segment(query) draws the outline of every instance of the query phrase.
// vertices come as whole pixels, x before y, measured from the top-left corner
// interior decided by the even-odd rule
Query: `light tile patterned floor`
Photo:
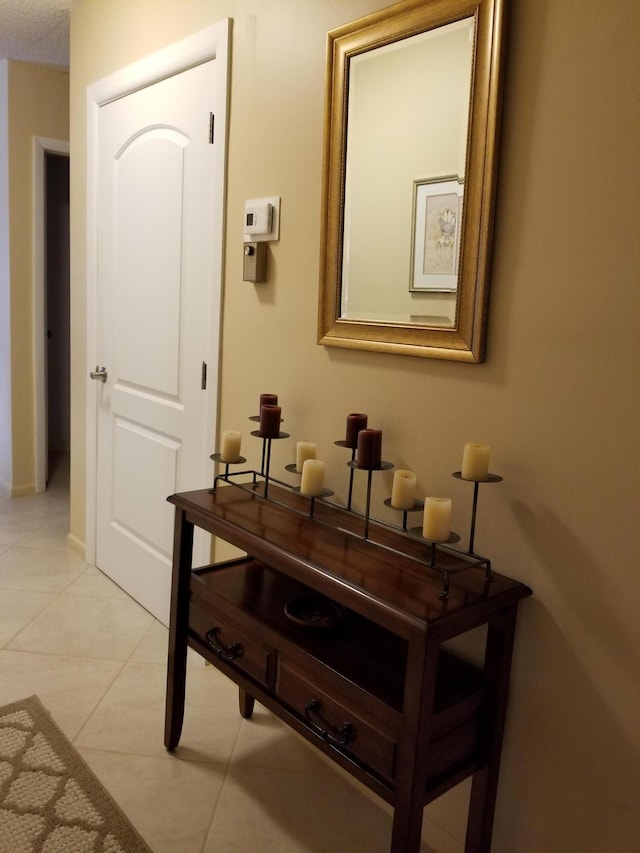
[[[106,577],[67,547],[68,515],[68,479],[65,465],[58,469],[46,494],[0,500],[0,705],[36,693],[156,853],[387,853],[390,844],[391,810],[319,756],[258,704],[251,721],[239,717],[235,685],[190,652],[185,721],[180,747],[172,754],[163,748],[163,728],[167,630]],[[440,853],[456,853],[460,849],[448,835],[432,825]]]

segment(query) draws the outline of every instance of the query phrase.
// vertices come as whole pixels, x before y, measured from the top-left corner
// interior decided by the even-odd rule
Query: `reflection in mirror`
[[[350,64],[346,151],[341,318],[377,321],[430,322],[453,327],[455,323],[459,238],[466,153],[471,80],[474,18],[470,17],[352,57]],[[442,86],[425,86],[425,81],[441,78]]]
[[[490,247],[495,192],[497,120],[501,83],[502,0],[406,0],[328,33],[328,53],[319,328],[319,344],[481,362],[484,357]]]

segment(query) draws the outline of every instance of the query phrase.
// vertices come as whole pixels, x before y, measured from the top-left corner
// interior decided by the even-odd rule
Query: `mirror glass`
[[[350,63],[346,151],[343,251],[340,316],[349,319],[411,323],[429,322],[451,327],[455,322],[459,253],[471,79],[474,19],[470,17],[353,57]],[[443,75],[443,86],[426,87],[424,82]]]
[[[328,33],[328,51],[319,334],[321,344],[471,361],[484,359],[491,230],[495,189],[497,114],[500,91],[501,0],[426,0],[407,0]]]

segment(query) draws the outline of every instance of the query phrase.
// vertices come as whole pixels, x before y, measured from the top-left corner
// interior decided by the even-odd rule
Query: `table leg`
[[[239,707],[240,713],[243,718],[248,719],[252,716],[255,701],[253,697],[248,694],[243,688],[239,688]]]
[[[508,609],[503,618],[489,623],[485,659],[485,679],[493,694],[491,706],[487,709],[483,725],[485,742],[484,749],[485,763],[473,776],[467,827],[465,853],[490,853],[504,728],[517,609],[516,605]]]
[[[416,746],[429,742],[429,729],[432,723],[439,647],[435,642],[426,646],[426,635],[415,639],[410,645],[407,663],[404,708],[404,729],[399,746],[396,776],[396,793],[390,853],[420,853],[426,773],[428,758],[427,751]],[[415,689],[420,684],[420,691]]]
[[[176,509],[174,532],[173,566],[171,596],[166,699],[165,724],[165,747],[169,750],[175,749],[179,742],[183,725],[186,681],[187,641],[189,594],[194,528],[193,524],[189,523],[183,510]]]

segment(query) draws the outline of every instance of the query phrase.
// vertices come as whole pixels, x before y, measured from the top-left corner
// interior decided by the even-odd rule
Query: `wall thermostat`
[[[244,220],[243,227],[245,242],[265,242],[279,239],[279,219],[280,197],[269,197],[260,199],[252,199],[244,202]]]
[[[272,230],[273,206],[267,202],[259,202],[257,203],[246,203],[245,208],[245,223],[244,227],[245,233],[252,236],[268,234]]]

